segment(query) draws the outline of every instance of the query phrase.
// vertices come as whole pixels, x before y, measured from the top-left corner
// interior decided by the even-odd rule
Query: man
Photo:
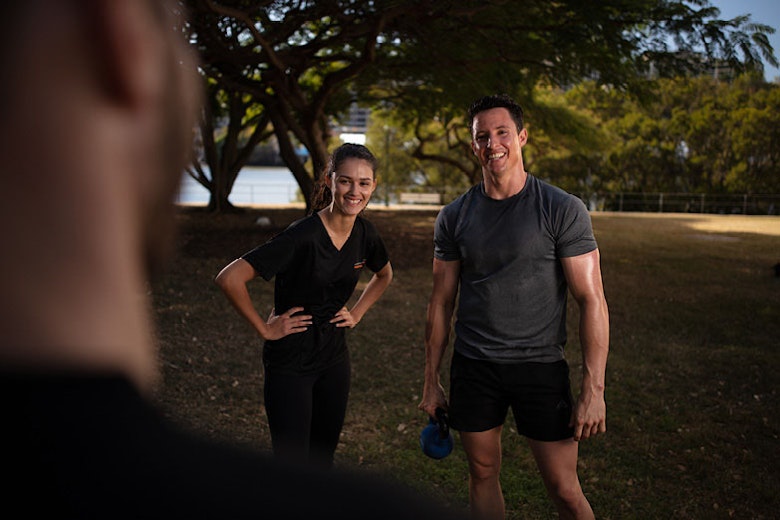
[[[175,212],[172,201],[187,158],[199,99],[194,62],[184,41],[175,32],[174,3],[157,0],[32,0],[3,3],[0,9],[0,67],[7,72],[0,86],[0,237],[0,403],[4,421],[0,436],[0,458],[5,478],[0,497],[5,511],[28,518],[297,518],[432,517],[442,512],[415,496],[337,473],[327,476],[278,464],[250,451],[208,442],[180,431],[157,412],[151,400],[157,365],[146,284],[147,276],[159,270],[169,255]],[[308,502],[297,499],[301,488],[315,494]]]
[[[504,518],[505,507],[499,479],[501,460],[501,433],[507,410],[511,405],[519,432],[527,438],[545,485],[562,518],[593,518],[593,512],[582,491],[577,474],[578,440],[606,431],[604,390],[608,343],[608,312],[602,285],[598,251],[586,209],[580,200],[528,174],[523,167],[522,149],[528,138],[521,107],[504,95],[480,98],[469,109],[472,149],[482,167],[483,181],[446,207],[438,215],[434,237],[433,287],[427,314],[425,380],[421,408],[433,417],[436,407],[448,408],[452,427],[458,431],[469,462],[469,493],[473,517],[484,519]],[[572,404],[567,365],[563,351],[566,340],[566,291],[570,291],[580,308],[580,335],[583,357],[582,387],[576,403]],[[439,370],[447,344],[457,294],[459,298],[451,372],[449,405],[439,380]]]

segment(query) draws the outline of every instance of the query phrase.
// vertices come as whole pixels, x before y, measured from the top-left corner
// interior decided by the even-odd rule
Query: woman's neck
[[[332,207],[328,207],[318,212],[318,215],[321,220],[326,231],[329,236],[331,241],[336,248],[340,250],[347,241],[351,235],[356,216],[350,215],[345,215],[332,211]]]
[[[354,225],[356,219],[356,215],[345,215],[334,210],[332,205],[319,211],[318,214],[323,222],[329,230],[339,234],[350,234]]]

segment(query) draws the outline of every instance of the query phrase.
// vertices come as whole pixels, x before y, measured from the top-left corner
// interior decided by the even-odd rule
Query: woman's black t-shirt
[[[370,222],[360,217],[356,218],[351,235],[340,250],[334,246],[319,216],[315,214],[295,222],[284,231],[267,242],[242,256],[266,281],[275,278],[274,308],[277,315],[295,306],[304,307],[303,313],[312,315],[314,323],[304,332],[292,334],[278,340],[266,340],[263,356],[265,366],[280,372],[309,373],[324,369],[342,360],[347,353],[344,328],[339,328],[329,322],[348,301],[354,290],[364,266],[376,273],[389,262],[386,248],[375,228]]]

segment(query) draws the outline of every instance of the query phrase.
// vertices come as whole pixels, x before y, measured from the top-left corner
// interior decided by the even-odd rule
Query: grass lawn
[[[780,407],[777,402],[780,376],[780,282],[772,267],[780,261],[780,217],[593,213],[593,224],[602,255],[602,268],[611,317],[611,347],[607,378],[608,433],[580,444],[580,475],[583,487],[599,518],[625,519],[688,518],[776,518],[780,505],[776,482],[780,481]],[[221,267],[303,215],[301,209],[254,209],[239,215],[211,216],[196,210],[182,210],[181,251],[167,275],[151,287],[158,324],[162,378],[157,397],[167,414],[209,436],[239,441],[267,451],[270,445],[262,402],[261,343],[235,313],[211,280]],[[387,243],[396,275],[392,287],[348,337],[353,363],[353,385],[347,419],[336,463],[354,470],[387,474],[458,508],[467,508],[467,470],[462,448],[439,462],[424,457],[418,447],[418,434],[428,420],[416,407],[421,395],[424,355],[423,341],[425,310],[431,286],[432,228],[436,211],[370,211],[365,215],[376,224]],[[555,518],[530,454],[509,420],[504,431],[502,482],[509,518]],[[568,355],[576,390],[581,365],[574,305],[570,305]],[[272,286],[260,280],[252,285],[258,308],[270,311]],[[270,229],[255,225],[259,215],[271,218]]]

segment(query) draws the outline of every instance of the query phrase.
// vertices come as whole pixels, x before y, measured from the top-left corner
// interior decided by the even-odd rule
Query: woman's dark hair
[[[332,194],[330,188],[330,184],[332,176],[338,169],[343,162],[348,159],[361,159],[366,161],[370,164],[375,180],[378,163],[376,158],[367,147],[359,144],[349,143],[344,143],[333,151],[329,158],[326,166],[322,172],[314,190],[312,208],[312,214],[330,205],[332,198]]]
[[[475,116],[480,112],[494,108],[503,108],[507,109],[516,125],[518,133],[524,128],[524,116],[523,111],[519,104],[514,101],[511,97],[505,94],[496,94],[480,98],[473,102],[468,111],[469,130],[473,132],[473,124]]]

